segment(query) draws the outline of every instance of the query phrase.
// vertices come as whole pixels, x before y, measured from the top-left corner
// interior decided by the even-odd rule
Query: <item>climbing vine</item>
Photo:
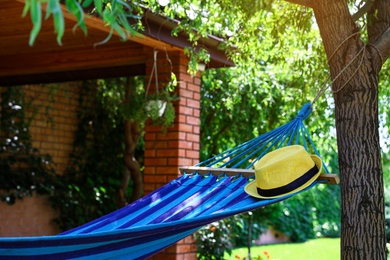
[[[143,130],[145,119],[150,118],[154,123],[167,127],[171,125],[175,116],[173,106],[171,102],[174,98],[167,92],[161,90],[158,98],[166,102],[165,111],[159,116],[154,115],[160,111],[155,108],[150,108],[146,105],[151,100],[155,101],[156,96],[145,96],[144,77],[130,79],[118,78],[84,82],[79,97],[78,123],[72,152],[70,156],[70,161],[64,174],[57,177],[56,190],[50,199],[54,208],[60,211],[60,216],[54,220],[62,230],[66,230],[78,226],[115,210],[125,205],[139,188],[140,183],[136,181],[132,172],[130,177],[126,162],[127,150],[127,141],[132,138],[132,159],[139,167],[136,174],[142,174],[143,164]],[[125,131],[127,122],[138,128],[137,133]],[[126,94],[130,94],[130,101],[125,98]]]
[[[69,163],[63,175],[58,177],[57,187],[53,195],[50,199],[54,208],[60,211],[60,216],[54,220],[63,231],[80,225],[117,209],[115,193],[120,184],[121,175],[124,170],[123,158],[122,154],[123,148],[123,122],[116,116],[111,114],[101,106],[100,101],[96,99],[97,91],[95,82],[84,82],[83,86],[80,88],[78,118],[78,123]]]
[[[123,200],[129,201],[136,185],[131,178],[128,182],[123,182],[124,176],[128,175],[125,163],[124,156],[126,147],[125,136],[128,132],[124,131],[125,123],[138,124],[140,137],[133,142],[135,151],[131,155],[140,166],[140,174],[142,173],[143,157],[143,129],[145,120],[151,118],[152,122],[166,128],[172,124],[175,117],[175,113],[172,103],[176,98],[171,94],[172,90],[168,89],[149,95],[145,94],[144,77],[136,79],[112,79],[84,82],[80,89],[77,115],[78,123],[72,150],[66,170],[60,175],[56,174],[50,155],[41,155],[38,149],[33,147],[29,129],[30,123],[33,119],[34,113],[25,101],[23,88],[15,87],[1,90],[0,165],[1,169],[0,180],[0,197],[2,201],[12,204],[18,199],[31,195],[35,192],[48,195],[54,209],[58,210],[60,214],[54,221],[63,231],[77,226],[115,210],[121,206],[118,201]],[[131,83],[131,102],[127,102],[124,98],[125,92],[125,82]],[[157,101],[164,102],[164,109],[162,113]],[[25,111],[27,111],[30,118],[26,118]],[[121,188],[120,199],[118,192]]]
[[[1,201],[11,205],[27,196],[31,196],[35,191],[39,194],[47,194],[52,195],[55,189],[54,185],[56,177],[51,156],[47,154],[43,155],[37,148],[33,147],[31,137],[29,130],[29,124],[32,118],[27,118],[25,114],[25,109],[29,105],[25,100],[22,89],[18,87],[6,88],[1,92],[1,108],[0,131],[0,167],[1,171],[0,178],[0,195]]]

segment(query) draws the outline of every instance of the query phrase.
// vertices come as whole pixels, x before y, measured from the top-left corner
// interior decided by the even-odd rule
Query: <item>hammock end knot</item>
[[[312,111],[312,106],[310,102],[306,104],[305,104],[300,111],[297,116],[297,120],[298,119],[303,121],[304,120],[309,116]]]

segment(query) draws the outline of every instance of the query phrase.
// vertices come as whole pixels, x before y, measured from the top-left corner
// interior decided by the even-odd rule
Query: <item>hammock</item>
[[[294,120],[268,133],[247,142],[212,158],[193,167],[185,167],[181,169],[183,175],[150,194],[127,206],[88,223],[55,236],[4,238],[0,238],[0,259],[144,259],[153,255],[165,248],[193,233],[206,224],[240,213],[257,209],[262,207],[291,197],[291,195],[276,199],[264,200],[255,199],[244,192],[244,186],[253,179],[253,170],[250,170],[254,163],[266,153],[277,147],[294,144],[301,144],[308,150],[318,153],[302,121],[311,113],[311,104],[306,104]],[[323,180],[319,179],[314,183],[307,190],[317,183],[332,180],[325,177]]]

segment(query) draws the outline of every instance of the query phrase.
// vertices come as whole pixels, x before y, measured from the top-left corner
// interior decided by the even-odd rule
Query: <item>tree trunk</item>
[[[127,168],[123,174],[120,188],[118,190],[117,202],[119,207],[127,206],[127,200],[125,195],[130,179],[133,181],[133,190],[130,202],[134,201],[140,198],[142,194],[143,186],[142,178],[141,173],[140,166],[135,157],[135,149],[141,135],[138,122],[134,122],[128,119],[125,119],[124,126],[124,137],[125,147],[123,156],[124,158],[124,162]],[[131,102],[132,93],[132,89],[131,80],[127,78],[125,86],[125,97],[124,104]]]
[[[371,46],[367,46],[359,39],[358,28],[352,19],[345,0],[324,1],[314,1],[313,7],[329,63],[335,102],[335,111],[341,185],[342,206],[341,259],[386,259],[386,248],[383,177],[380,154],[378,112],[378,75],[381,63],[377,48]]]

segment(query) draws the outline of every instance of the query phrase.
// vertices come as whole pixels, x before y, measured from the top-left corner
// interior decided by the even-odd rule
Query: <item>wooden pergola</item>
[[[58,45],[51,18],[42,22],[42,27],[33,47],[28,46],[29,35],[33,25],[29,16],[23,18],[22,13],[24,6],[24,0],[0,0],[0,87],[30,84],[52,83],[114,77],[142,75],[150,76],[155,63],[154,54],[157,49],[159,53],[158,62],[159,81],[163,86],[165,77],[174,71],[179,83],[176,89],[176,93],[181,99],[175,106],[177,116],[174,125],[167,134],[163,134],[161,130],[150,124],[145,125],[145,154],[144,191],[148,193],[180,175],[179,167],[195,165],[199,160],[200,128],[200,74],[192,76],[187,73],[188,59],[184,53],[184,48],[191,45],[187,40],[187,36],[182,34],[176,37],[171,36],[172,29],[176,26],[176,22],[146,11],[142,19],[146,30],[135,36],[130,36],[127,41],[123,41],[115,33],[109,41],[101,45],[95,45],[107,38],[110,30],[101,19],[85,14],[85,23],[89,32],[85,36],[81,29],[73,30],[77,20],[63,8],[66,28],[62,41],[62,47]],[[201,40],[200,44],[210,53],[210,62],[206,64],[206,68],[234,67],[233,62],[226,57],[225,52],[220,50],[221,39],[211,36]],[[161,257],[157,255],[154,259],[196,259],[196,248],[194,242],[189,237],[167,249]],[[167,64],[166,54],[169,54],[171,64]],[[151,87],[159,87],[152,82]]]
[[[104,40],[108,35],[110,28],[100,19],[89,15],[85,15],[85,22],[88,29],[88,35],[84,35],[80,28],[73,32],[73,28],[77,20],[63,8],[66,27],[63,39],[63,46],[58,46],[51,17],[43,21],[41,30],[33,46],[28,45],[29,34],[32,28],[32,23],[29,15],[23,18],[22,13],[24,5],[24,0],[0,0],[0,86],[7,86],[25,84],[42,83],[93,79],[99,77],[111,77],[139,75],[145,75],[145,66],[148,55],[152,49],[171,52],[176,51],[182,51],[184,47],[191,46],[184,34],[174,38],[171,34],[171,29],[175,26],[175,22],[147,11],[143,18],[145,29],[141,35],[128,37],[128,41],[124,42],[115,33],[108,43],[96,46],[95,44]],[[214,68],[228,66],[232,66],[233,62],[226,57],[224,52],[218,49],[221,40],[211,36],[202,40],[201,44],[208,50],[211,56],[211,60],[207,67]]]

